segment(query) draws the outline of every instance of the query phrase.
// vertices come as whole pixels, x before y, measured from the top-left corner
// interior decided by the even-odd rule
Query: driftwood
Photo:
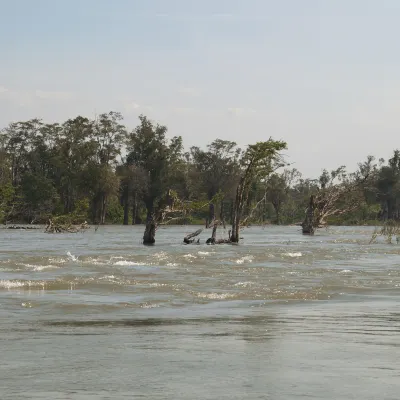
[[[203,230],[204,229],[200,229],[190,234],[186,236],[185,236],[184,240],[183,240],[185,244],[190,244],[194,243],[195,239],[194,238],[199,235]],[[199,238],[196,243],[199,243],[199,239],[200,240]]]
[[[45,232],[48,233],[77,233],[85,230],[89,228],[89,227],[86,221],[80,225],[64,224],[60,224],[56,222],[54,222],[50,219],[47,226],[46,227]]]
[[[38,227],[28,226],[24,226],[10,225],[12,226],[7,226],[6,229],[19,230],[34,230],[41,229]]]

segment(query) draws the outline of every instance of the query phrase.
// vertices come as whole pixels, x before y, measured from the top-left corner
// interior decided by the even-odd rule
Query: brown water
[[[157,246],[145,247],[140,244],[143,227],[100,227],[97,232],[89,231],[79,234],[51,235],[38,231],[0,230],[0,399],[172,399],[386,399],[399,400],[400,393],[400,246],[381,243],[369,245],[372,228],[335,228],[320,231],[313,237],[302,237],[297,227],[248,228],[243,231],[243,243],[238,246],[182,245],[182,237],[196,227],[171,227],[157,231]],[[208,235],[205,231],[201,237],[203,244]]]

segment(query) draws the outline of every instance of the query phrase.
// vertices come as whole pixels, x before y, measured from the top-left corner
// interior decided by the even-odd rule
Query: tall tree
[[[241,154],[241,149],[237,148],[237,144],[235,142],[217,139],[207,146],[206,152],[195,146],[191,148],[191,155],[194,165],[200,173],[200,177],[209,203],[209,211],[208,222],[210,225],[215,218],[215,204],[211,200],[216,196],[218,192],[222,192],[220,208],[220,215],[223,220],[223,206],[224,198],[228,195],[233,195],[233,189],[238,181],[239,169],[239,158]]]
[[[239,243],[239,232],[243,217],[243,210],[248,198],[251,185],[255,180],[265,181],[276,168],[282,165],[281,151],[287,148],[286,142],[280,141],[276,141],[270,138],[267,142],[259,142],[248,147],[241,159],[241,166],[242,170],[239,182],[237,186],[232,224],[231,238],[231,242],[235,243]]]
[[[152,122],[142,114],[139,118],[140,123],[130,134],[128,138],[128,147],[127,165],[132,165],[140,168],[145,171],[148,177],[148,189],[144,196],[144,201],[147,212],[146,227],[143,239],[143,244],[151,244],[155,243],[155,232],[161,212],[165,205],[164,201],[166,195],[171,188],[171,176],[176,167],[176,163],[180,160],[182,153],[182,142],[180,137],[174,137],[169,141],[166,136],[167,131],[166,127]]]

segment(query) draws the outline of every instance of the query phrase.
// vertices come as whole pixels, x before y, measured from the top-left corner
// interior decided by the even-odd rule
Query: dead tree
[[[314,211],[315,207],[314,198],[313,194],[310,198],[310,201],[308,207],[306,211],[305,219],[301,225],[302,227],[302,233],[304,234],[313,235],[315,226],[314,225]]]
[[[48,223],[45,229],[46,234],[47,233],[77,233],[83,231],[84,231],[89,228],[89,227],[86,221],[83,223],[79,225],[74,225],[70,223],[63,224],[58,222],[51,219],[49,219]]]
[[[362,189],[369,176],[367,173],[361,178],[356,174],[347,176],[344,171],[344,166],[332,172],[330,177],[316,194],[311,196],[306,212],[305,219],[301,225],[303,234],[314,234],[315,229],[326,226],[328,222],[328,217],[337,216],[352,212],[361,206],[364,200]],[[340,177],[338,183],[333,182],[338,176]]]
[[[143,244],[148,245],[153,245],[155,242],[155,237],[156,231],[159,225],[167,225],[173,222],[185,220],[185,218],[189,215],[191,211],[204,209],[210,203],[206,202],[193,203],[193,202],[180,200],[175,192],[171,190],[169,190],[166,195],[158,204],[157,209],[148,215],[145,230],[143,237]],[[193,237],[201,233],[202,230],[194,232],[197,233]],[[186,238],[190,241],[191,237]]]
[[[206,244],[215,244],[216,242],[216,233],[218,225],[218,221],[214,221],[212,232],[212,233],[211,237],[207,239]]]
[[[204,229],[200,229],[192,233],[185,236],[184,240],[183,240],[185,244],[190,244],[194,243],[195,239],[194,238],[199,235],[203,230]],[[198,244],[199,242],[199,238],[197,242]]]

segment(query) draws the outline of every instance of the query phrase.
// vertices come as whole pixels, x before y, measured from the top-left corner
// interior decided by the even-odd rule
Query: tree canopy
[[[167,127],[140,115],[137,127],[130,129],[124,125],[123,115],[111,111],[92,119],[80,116],[61,122],[48,123],[38,119],[10,123],[0,131],[0,223],[45,223],[53,216],[72,215],[96,224],[115,223],[127,224],[145,223],[167,204],[164,196],[173,194],[189,212],[185,212],[179,223],[202,223],[218,220],[225,225],[235,224],[235,217],[240,219],[239,225],[255,223],[301,224],[312,195],[319,224],[363,224],[375,221],[398,220],[400,216],[400,151],[394,149],[393,156],[386,162],[380,159],[377,163],[372,155],[360,163],[357,170],[350,173],[342,166],[333,171],[323,170],[317,179],[304,178],[299,171],[285,164],[282,152],[287,146],[285,142],[271,138],[239,148],[235,142],[216,138],[204,147],[194,146],[186,151],[181,136],[170,135]],[[239,234],[232,227],[233,241]]]

